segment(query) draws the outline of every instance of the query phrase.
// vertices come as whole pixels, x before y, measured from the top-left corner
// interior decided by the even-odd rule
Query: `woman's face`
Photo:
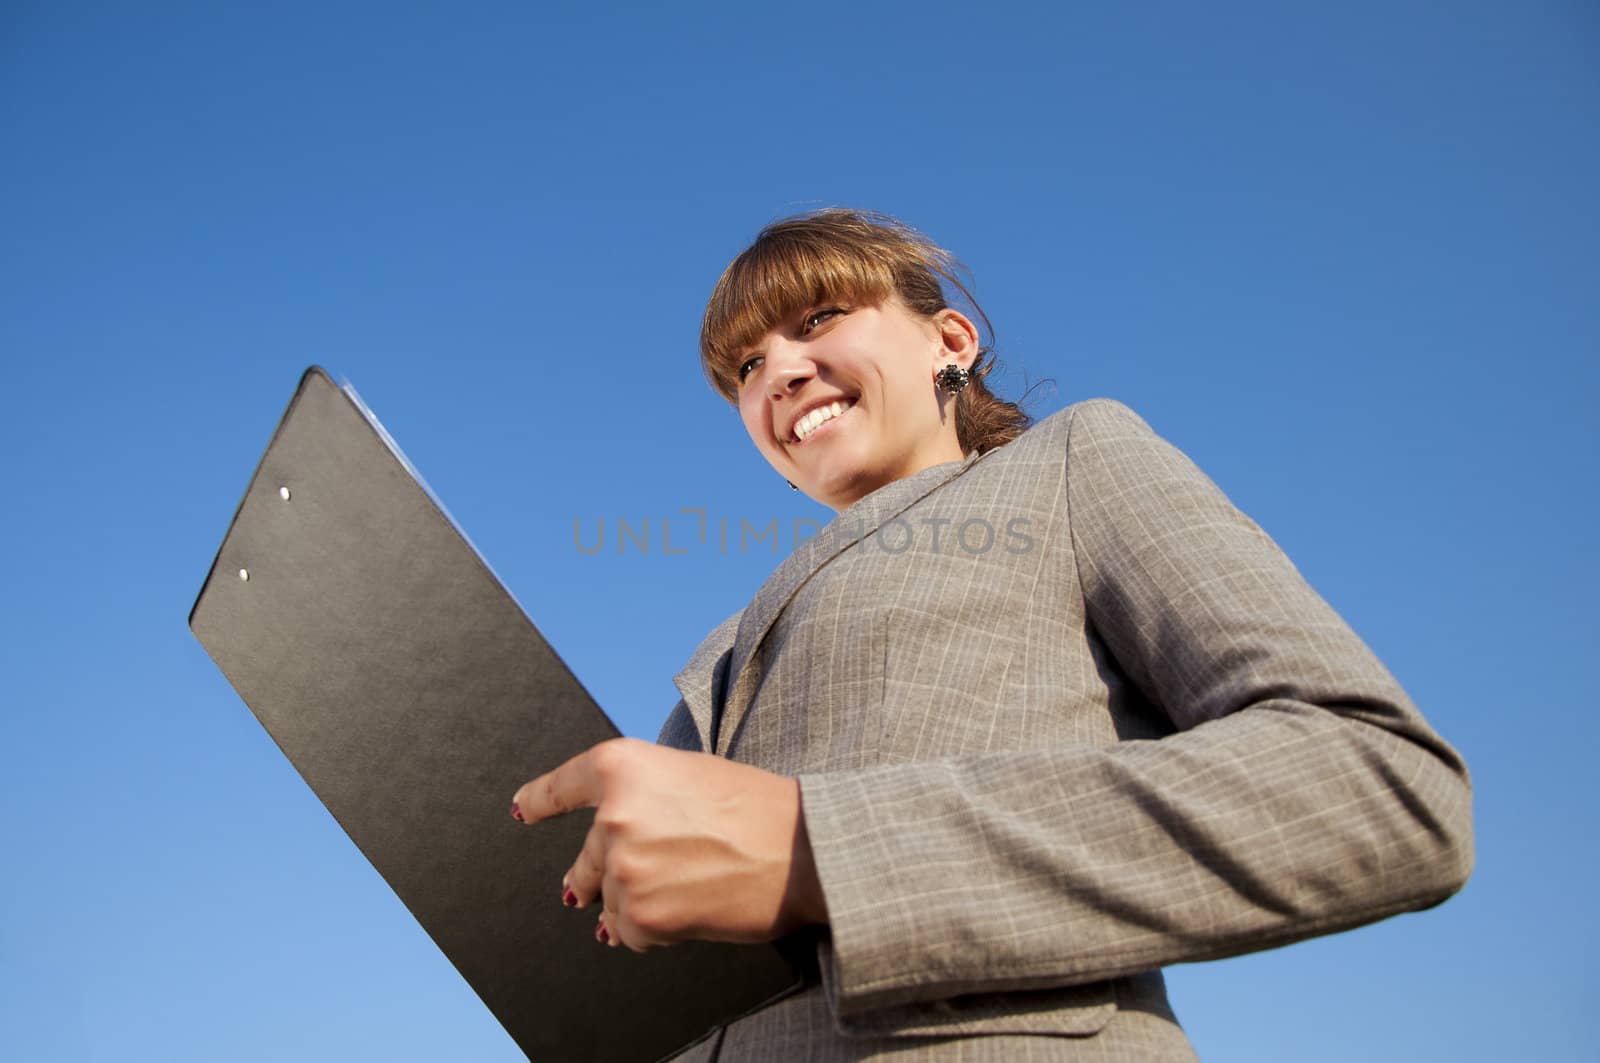
[[[937,464],[963,458],[954,425],[954,397],[935,388],[934,372],[950,363],[970,367],[978,351],[977,330],[967,317],[948,308],[928,319],[911,311],[895,296],[873,306],[829,303],[809,308],[770,331],[739,360],[739,406],[742,420],[756,446],[778,473],[814,498],[839,511],[882,486]]]

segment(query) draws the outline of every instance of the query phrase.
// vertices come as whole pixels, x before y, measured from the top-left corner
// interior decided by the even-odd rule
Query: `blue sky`
[[[1463,893],[1436,910],[1277,952],[1168,971],[1177,1012],[1208,1061],[1583,1059],[1595,986],[1593,703],[1597,417],[1600,334],[1600,13],[1589,3],[841,4],[767,5],[11,3],[0,13],[0,349],[10,402],[0,426],[4,703],[1,709],[0,1057],[35,1060],[516,1059],[516,1049],[296,775],[186,630],[185,617],[260,451],[304,366],[317,362],[352,380],[579,676],[627,733],[650,736],[676,698],[669,678],[713,624],[742,605],[778,561],[768,550],[580,554],[573,522],[682,520],[685,506],[731,521],[829,517],[766,468],[696,365],[698,315],[717,272],[766,220],[822,205],[892,211],[926,230],[965,260],[998,333],[1005,391],[1037,381],[1036,415],[1097,394],[1121,398],[1196,459],[1367,639],[1474,770],[1479,869]]]

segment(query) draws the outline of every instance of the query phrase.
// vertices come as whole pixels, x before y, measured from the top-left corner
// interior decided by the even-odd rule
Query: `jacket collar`
[[[737,631],[725,680],[726,702],[720,714],[711,714],[709,732],[713,741],[703,748],[724,756],[751,701],[761,670],[750,663],[779,614],[808,579],[833,558],[947,482],[969,469],[982,456],[975,452],[963,459],[939,464],[879,488],[843,510],[815,536],[788,556],[767,580],[738,619]],[[703,742],[708,732],[704,727],[701,733]]]

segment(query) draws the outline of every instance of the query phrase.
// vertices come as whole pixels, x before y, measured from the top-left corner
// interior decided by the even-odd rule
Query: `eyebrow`
[[[841,309],[852,309],[862,304],[860,298],[855,296],[835,295],[826,295],[819,300],[805,302],[794,312],[803,321],[806,315],[834,304]],[[760,347],[740,347],[731,352],[730,358],[734,379],[738,383],[738,372],[745,362],[754,357],[766,357],[765,349]],[[781,320],[768,330],[769,332],[784,325]]]

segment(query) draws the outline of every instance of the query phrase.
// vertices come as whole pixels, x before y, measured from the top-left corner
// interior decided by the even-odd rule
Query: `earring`
[[[791,481],[786,480],[786,483],[790,486],[792,490],[798,491],[800,489]]]
[[[938,389],[953,394],[958,394],[969,385],[971,378],[970,371],[952,362],[936,372],[934,380]]]

